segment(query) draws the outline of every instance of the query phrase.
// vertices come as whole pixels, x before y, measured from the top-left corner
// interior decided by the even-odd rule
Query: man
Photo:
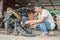
[[[35,15],[34,16],[35,12],[36,11],[31,10],[27,10],[28,21],[29,20],[33,20]]]
[[[36,29],[42,32],[43,33],[39,36],[48,36],[45,34],[48,34],[50,30],[53,30],[55,26],[53,19],[51,15],[48,11],[48,10],[42,8],[42,4],[41,6],[40,2],[36,2],[35,4],[35,8],[36,14],[37,15],[35,20],[30,21],[26,21],[26,24],[31,24],[32,25],[36,24]],[[48,30],[49,30],[49,31],[48,32]]]
[[[58,30],[57,20],[57,16],[55,15],[54,14],[53,18],[55,25],[55,26],[54,30]]]

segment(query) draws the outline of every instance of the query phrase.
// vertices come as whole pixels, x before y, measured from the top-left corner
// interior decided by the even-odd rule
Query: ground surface
[[[60,40],[60,30],[56,31],[54,31],[54,35],[46,37],[42,37],[38,36],[34,37],[27,37],[20,35],[21,36],[16,36],[11,34],[7,35],[2,33],[5,31],[0,31],[0,40]],[[40,33],[35,31],[36,34],[38,34]]]

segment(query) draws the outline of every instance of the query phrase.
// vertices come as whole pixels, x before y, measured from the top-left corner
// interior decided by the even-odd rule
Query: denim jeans
[[[49,22],[46,20],[45,20],[42,22],[37,24],[36,29],[36,30],[40,31],[45,34],[47,34],[49,29],[50,30],[51,30],[51,26]]]
[[[49,29],[50,30],[51,30],[51,26],[49,22],[46,20],[45,20],[42,22],[37,24],[36,28],[37,30],[43,32],[41,33],[47,34]],[[22,20],[25,20],[23,21],[27,20],[27,17],[23,17]]]

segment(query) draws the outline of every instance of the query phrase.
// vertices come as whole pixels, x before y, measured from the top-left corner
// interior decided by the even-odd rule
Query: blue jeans
[[[43,32],[41,33],[47,34],[49,29],[50,30],[51,30],[51,26],[49,22],[45,20],[42,22],[37,24],[36,28],[37,30]]]

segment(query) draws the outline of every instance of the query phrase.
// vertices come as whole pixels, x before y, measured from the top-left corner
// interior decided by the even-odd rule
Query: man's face
[[[35,5],[35,10],[37,13],[41,12],[41,7],[36,7]]]
[[[29,12],[31,13],[28,13],[28,19],[31,20],[33,19],[35,15],[34,16],[33,12]]]
[[[28,17],[32,17],[31,16],[33,17],[34,16],[33,12],[30,12],[28,15]]]

